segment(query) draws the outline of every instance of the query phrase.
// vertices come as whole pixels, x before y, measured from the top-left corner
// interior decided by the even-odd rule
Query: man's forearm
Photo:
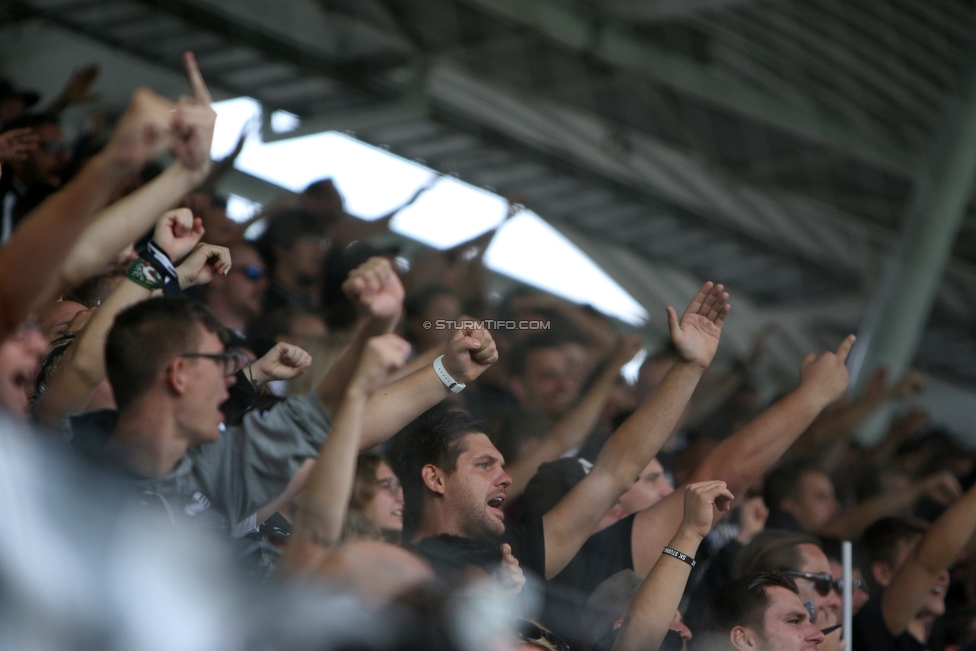
[[[976,487],[972,487],[944,513],[940,516],[915,547],[882,594],[881,601],[883,618],[890,633],[898,635],[906,630],[909,624],[924,604],[939,576],[956,558],[976,532]]]
[[[776,403],[748,425],[738,431],[715,447],[698,468],[690,481],[724,480],[733,494],[742,493],[776,462],[806,429],[824,407],[803,385]]]
[[[0,252],[0,337],[5,336],[17,328],[37,304],[38,297],[54,284],[63,261],[94,214],[107,203],[114,191],[125,178],[128,171],[102,154],[89,161],[74,179],[32,211]]]
[[[104,355],[106,338],[117,314],[128,307],[149,298],[153,292],[124,277],[119,285],[99,307],[76,339],[70,346],[49,380],[46,388],[33,406],[33,413],[39,421],[55,428],[66,415],[84,410],[106,373]]]
[[[368,400],[361,442],[361,450],[368,450],[386,441],[417,417],[446,398],[451,393],[437,376],[432,366],[427,366],[410,375],[377,390]]]
[[[62,267],[62,286],[70,287],[95,273],[129,244],[137,240],[150,230],[161,214],[176,205],[185,194],[193,189],[199,181],[200,173],[189,170],[179,163],[174,163],[155,179],[138,190],[116,202],[99,213],[92,224],[83,232]]]
[[[921,495],[918,485],[899,490],[883,493],[859,503],[830,522],[819,531],[814,532],[821,536],[831,537],[843,540],[852,540],[858,538],[867,527],[884,517],[891,516],[911,507]]]
[[[691,565],[671,556],[656,564],[641,586],[629,607],[619,634],[613,646],[613,651],[636,651],[646,649],[657,649],[664,640],[678,607],[691,571]],[[681,528],[669,543],[669,547],[694,559],[702,539],[700,535],[686,528]]]
[[[653,395],[610,437],[596,461],[594,470],[598,469],[612,472],[627,489],[657,453],[670,435],[682,414],[702,375],[703,369],[693,364],[680,362],[675,363]]]
[[[397,318],[392,317],[387,319],[367,319],[358,324],[354,338],[341,354],[339,358],[316,388],[316,393],[325,410],[329,413],[335,413],[341,401],[370,337],[386,334],[392,332],[395,326]]]

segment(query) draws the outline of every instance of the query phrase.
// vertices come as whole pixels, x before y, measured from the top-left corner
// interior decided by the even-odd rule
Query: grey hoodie
[[[139,477],[116,464],[103,453],[114,428],[118,412],[111,410],[97,410],[71,415],[64,421],[63,432],[75,450],[106,472],[121,478],[134,489],[132,494],[148,506],[160,506],[175,524],[230,530],[235,524],[246,519],[261,507],[277,498],[284,490],[304,459],[316,456],[331,427],[331,420],[315,394],[304,396],[293,396],[264,412],[250,411],[239,425],[228,427],[216,442],[190,448],[172,473],[158,478]]]

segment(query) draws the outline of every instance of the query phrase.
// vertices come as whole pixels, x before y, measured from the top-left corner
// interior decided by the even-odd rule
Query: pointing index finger
[[[846,361],[847,358],[856,339],[855,335],[849,334],[840,345],[836,353],[842,362]]]
[[[184,52],[184,61],[190,86],[196,100],[202,103],[209,105],[212,101],[211,95],[205,83],[194,55],[191,51]]]

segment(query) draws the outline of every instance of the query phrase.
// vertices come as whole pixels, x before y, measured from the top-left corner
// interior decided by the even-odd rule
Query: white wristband
[[[444,356],[442,354],[433,361],[433,367],[438,377],[451,392],[458,393],[466,388],[466,384],[457,382],[446,370],[442,362]]]

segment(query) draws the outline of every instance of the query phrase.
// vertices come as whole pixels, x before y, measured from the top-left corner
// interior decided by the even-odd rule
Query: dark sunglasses
[[[515,619],[515,623],[516,633],[521,640],[528,642],[535,642],[543,640],[549,643],[552,647],[558,651],[571,651],[568,643],[554,633],[544,628],[529,620],[523,619]]]
[[[253,282],[259,281],[267,277],[265,272],[258,264],[249,264],[243,267],[232,267],[231,271],[234,272],[241,273],[248,279]]]
[[[821,596],[828,596],[831,590],[835,590],[839,594],[843,594],[843,579],[835,581],[829,573],[814,573],[795,571],[784,571],[781,573],[787,576],[807,579],[813,582],[815,591]],[[852,580],[852,589],[863,589],[864,585],[862,581],[858,580]]]

